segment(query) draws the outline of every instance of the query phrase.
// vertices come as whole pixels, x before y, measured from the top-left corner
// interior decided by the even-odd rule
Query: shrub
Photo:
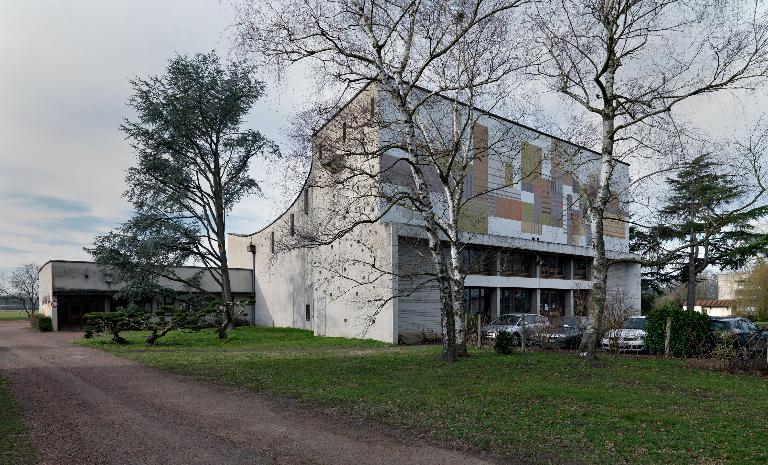
[[[49,332],[53,330],[53,326],[51,318],[45,315],[37,314],[32,314],[30,317],[30,325],[35,329],[42,332]]]
[[[689,357],[708,352],[712,346],[713,341],[710,318],[706,315],[693,311],[684,311],[679,304],[671,303],[666,303],[653,309],[646,318],[646,343],[651,353],[663,353],[664,349],[667,318],[671,318],[670,355],[677,357]]]
[[[494,346],[494,350],[498,353],[504,355],[509,355],[513,353],[514,348],[515,344],[514,337],[512,333],[507,331],[499,331],[496,335]]]
[[[86,339],[90,339],[94,337],[94,334],[93,327],[89,325],[86,325],[84,328],[84,338]]]
[[[95,312],[83,314],[83,318],[92,328],[95,333],[109,332],[112,336],[112,341],[121,344],[128,343],[119,333],[123,330],[128,329],[129,323],[129,319],[126,312],[117,311],[115,312]]]

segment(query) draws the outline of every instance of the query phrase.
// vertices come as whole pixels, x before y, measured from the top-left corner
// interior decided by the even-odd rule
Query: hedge
[[[652,309],[646,318],[646,343],[651,353],[664,353],[666,326],[667,318],[671,318],[670,355],[677,357],[689,357],[706,353],[711,349],[713,340],[710,318],[704,314],[693,311],[684,310],[679,304],[668,303]]]
[[[49,332],[53,330],[52,319],[46,315],[34,314],[30,316],[30,323],[33,328],[39,331],[44,332]]]

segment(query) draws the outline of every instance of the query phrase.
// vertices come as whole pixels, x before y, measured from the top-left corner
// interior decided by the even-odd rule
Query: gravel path
[[[101,351],[76,346],[70,343],[78,334],[64,332],[43,334],[28,330],[26,322],[0,322],[0,376],[11,379],[11,390],[20,403],[26,420],[32,427],[33,438],[42,453],[42,464],[58,465],[219,464],[226,465],[249,464],[481,464],[496,463],[483,456],[439,448],[401,432],[359,421],[301,408],[290,402],[157,371]]]

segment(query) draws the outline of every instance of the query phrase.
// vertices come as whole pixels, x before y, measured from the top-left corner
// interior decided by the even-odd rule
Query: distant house
[[[736,313],[736,301],[732,299],[717,299],[715,300],[696,300],[695,302],[694,311],[711,316],[734,316]],[[683,306],[684,309],[687,309],[687,306]]]
[[[52,317],[54,330],[82,328],[82,317],[84,313],[110,311],[122,304],[115,296],[123,286],[113,275],[100,269],[94,262],[52,260],[44,264],[38,272],[40,313]],[[253,295],[253,275],[251,269],[229,268],[234,300],[250,300]],[[203,274],[200,285],[206,291],[214,293],[221,289],[209,274]],[[168,301],[164,298],[157,297],[145,303],[146,309],[153,311],[165,304],[173,304],[173,298]],[[191,290],[180,283],[161,279],[159,284],[178,292],[187,292]],[[197,267],[183,267],[176,270],[179,275],[192,277],[202,269]],[[252,321],[252,309],[248,309],[249,317]]]

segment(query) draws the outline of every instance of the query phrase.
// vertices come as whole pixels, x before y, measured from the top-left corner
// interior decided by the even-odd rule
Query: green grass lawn
[[[22,310],[0,310],[0,321],[17,320],[24,320],[28,318],[26,313]]]
[[[524,454],[546,464],[569,460],[591,464],[620,463],[645,464],[768,464],[768,428],[764,427],[768,408],[768,378],[697,370],[684,367],[683,361],[644,357],[603,356],[598,369],[572,354],[543,352],[502,356],[489,351],[473,351],[470,358],[451,365],[439,361],[439,346],[398,347],[367,341],[315,337],[302,330],[246,327],[233,331],[228,342],[219,342],[211,331],[194,334],[172,334],[151,348],[141,343],[142,333],[127,333],[131,344],[119,346],[102,339],[82,340],[86,344],[156,367],[259,391],[297,398],[312,405],[335,406],[346,412],[398,426],[428,432],[438,440],[456,440],[512,458]]]
[[[0,377],[0,464],[7,465],[30,465],[37,462],[37,451],[32,445],[27,435],[27,430],[20,418],[15,404],[8,391],[6,386],[7,382]]]

